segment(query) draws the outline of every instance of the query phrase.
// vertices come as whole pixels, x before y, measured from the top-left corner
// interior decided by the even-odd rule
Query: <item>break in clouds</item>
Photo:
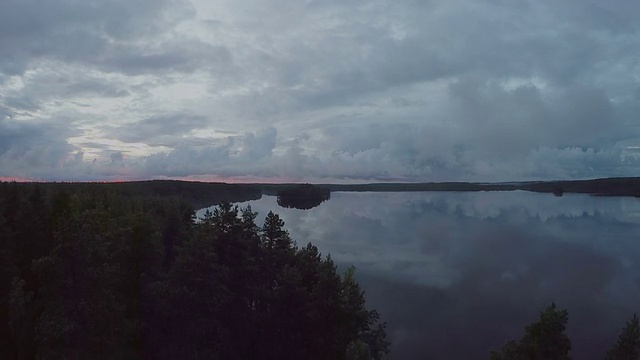
[[[637,175],[640,168],[640,128],[636,120],[640,104],[640,34],[636,18],[640,5],[632,1],[516,1],[281,1],[121,0],[99,1],[51,0],[3,0],[0,13],[0,179],[71,180],[104,180],[163,178],[208,179],[346,180],[497,181],[536,179],[563,179]]]

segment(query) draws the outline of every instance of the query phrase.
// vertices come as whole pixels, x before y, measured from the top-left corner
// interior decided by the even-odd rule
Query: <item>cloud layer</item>
[[[633,15],[640,5],[628,0],[605,4],[594,0],[578,2],[411,1],[261,1],[144,0],[134,1],[8,0],[0,16],[0,176],[50,180],[97,180],[171,177],[213,179],[248,177],[314,181],[367,180],[507,180],[575,178],[637,175],[639,167],[640,127],[636,119],[640,105],[640,33]]]

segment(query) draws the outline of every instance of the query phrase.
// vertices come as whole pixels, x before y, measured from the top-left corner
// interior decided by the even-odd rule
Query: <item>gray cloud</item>
[[[166,31],[166,27],[189,15],[188,9],[178,1],[169,0],[153,1],[146,0],[133,2],[116,0],[105,2],[81,2],[64,0],[44,2],[33,0],[24,1],[10,0],[5,4],[0,20],[0,52],[5,60],[0,63],[1,72],[12,74],[22,74],[34,60],[50,58],[65,61],[85,63],[94,63],[112,47],[112,43],[129,42]]]
[[[81,149],[87,170],[96,176],[109,176],[109,153],[123,151],[129,172],[142,163],[136,177],[207,175],[214,175],[285,176],[298,179],[513,180],[629,175],[636,174],[640,129],[635,118],[640,105],[637,80],[640,39],[632,14],[638,4],[628,1],[605,4],[595,1],[576,3],[466,1],[390,2],[385,0],[340,2],[330,1],[265,3],[253,0],[215,5],[199,0],[77,2],[62,0],[43,2],[13,0],[6,3],[0,16],[0,104],[13,118],[35,123],[45,120],[71,129],[74,137],[59,140],[69,145],[69,159]],[[262,135],[258,129],[272,129]]]
[[[50,122],[22,122],[9,119],[0,120],[0,176],[31,178],[44,177],[62,167],[68,159],[68,154],[75,149],[66,141],[67,137],[73,134],[73,130]]]
[[[0,100],[4,105],[17,111],[35,112],[51,104],[57,107],[61,107],[79,99],[86,100],[87,98],[102,99],[122,98],[130,96],[128,85],[121,82],[99,77],[77,68],[67,68],[63,67],[55,72],[38,73],[22,77],[20,89],[8,89]]]
[[[208,126],[208,119],[202,116],[195,116],[178,113],[153,116],[119,126],[112,126],[106,129],[110,136],[125,142],[142,142],[154,146],[175,146],[181,142],[183,142],[182,138],[193,130]]]
[[[273,161],[272,152],[276,143],[276,130],[272,127],[257,133],[247,133],[236,136],[229,136],[222,142],[197,146],[186,143],[177,145],[175,149],[167,153],[160,153],[152,155],[144,159],[145,173],[155,176],[163,175],[176,176],[215,174],[226,176],[246,175],[246,173],[270,176],[278,175],[268,170]],[[252,169],[248,173],[247,169]]]
[[[121,72],[130,75],[148,74],[159,75],[166,75],[175,72],[193,72],[199,69],[212,69],[211,71],[226,67],[232,62],[232,55],[226,47],[213,45],[193,39],[182,39],[169,40],[155,46],[150,46],[145,43],[124,44],[116,47],[112,47],[108,53],[98,61],[104,70]]]

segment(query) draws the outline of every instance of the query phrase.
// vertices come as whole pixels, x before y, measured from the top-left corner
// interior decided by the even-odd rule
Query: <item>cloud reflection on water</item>
[[[339,266],[356,265],[357,276],[366,291],[369,305],[379,310],[388,323],[394,359],[488,358],[488,352],[499,347],[510,338],[520,337],[523,326],[535,320],[540,310],[553,301],[570,312],[568,332],[573,342],[572,357],[579,359],[600,359],[627,319],[640,308],[640,230],[640,200],[632,198],[609,198],[574,195],[560,197],[524,192],[478,192],[474,193],[334,193],[329,201],[316,208],[305,211],[277,207],[275,196],[248,203],[259,213],[260,222],[270,209],[280,214],[292,236],[301,246],[311,241],[325,254],[329,253]]]

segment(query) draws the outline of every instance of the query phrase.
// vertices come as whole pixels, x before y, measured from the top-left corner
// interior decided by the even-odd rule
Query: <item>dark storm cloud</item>
[[[122,52],[125,54],[106,61],[107,68],[116,69],[123,72],[135,74],[150,71],[160,71],[168,69],[173,69],[189,63],[189,56],[185,54],[166,52],[146,54],[140,54],[132,53],[130,49],[128,49]]]
[[[62,166],[68,159],[69,153],[75,149],[65,140],[74,134],[73,129],[50,122],[24,122],[0,118],[0,175],[9,177],[13,176],[28,177],[45,175],[50,171],[54,172]]]
[[[232,56],[229,50],[223,46],[216,46],[193,39],[186,39],[182,38],[165,41],[158,46],[150,46],[144,43],[135,43],[112,47],[98,62],[104,70],[121,72],[130,75],[148,74],[159,75],[168,75],[174,72],[193,72],[197,70],[209,69],[214,72],[211,68],[226,67],[232,62]]]
[[[12,111],[8,108],[0,104],[0,122],[3,122],[9,119],[14,116],[14,112]]]
[[[127,90],[128,86],[120,81],[112,81],[88,74],[78,69],[60,69],[55,72],[36,74],[22,79],[23,83],[20,90],[10,90],[6,91],[4,98],[0,98],[0,103],[17,111],[23,111],[34,112],[41,109],[43,105],[57,100],[62,104],[67,105],[73,100],[80,98],[84,99],[91,98],[109,99],[127,97],[131,93]]]
[[[343,161],[357,163],[384,164],[383,168],[392,169],[392,164],[401,165],[405,170],[412,169],[416,175],[436,176],[442,179],[480,178],[500,180],[489,176],[493,172],[512,178],[545,178],[547,173],[560,178],[618,175],[639,165],[634,158],[625,158],[621,148],[614,145],[617,140],[638,137],[637,129],[619,125],[632,119],[621,116],[602,90],[579,87],[572,87],[548,97],[532,86],[521,86],[510,91],[495,83],[485,83],[474,78],[462,80],[449,85],[450,102],[443,123],[435,124],[389,123],[379,122],[372,124],[354,122],[332,125],[324,130],[326,145]]]
[[[464,128],[464,143],[473,143],[486,155],[512,156],[542,146],[563,148],[572,147],[596,147],[619,136],[614,109],[610,101],[601,90],[585,88],[569,88],[547,99],[539,90],[531,86],[519,87],[511,91],[505,90],[496,84],[478,83],[474,81],[461,81],[452,85],[450,89],[454,103],[451,113],[451,118]]]
[[[107,150],[111,148],[111,146],[103,143],[93,142],[80,142],[79,145],[80,146],[88,148],[90,148],[102,150]]]
[[[634,65],[614,56],[611,50],[615,48],[616,54],[635,53],[616,41],[615,34],[634,31],[632,27],[624,28],[612,22],[602,22],[598,16],[613,16],[603,10],[599,13],[597,4],[587,4],[588,12],[579,11],[583,4],[573,3],[558,6],[562,11],[558,12],[552,5],[529,2],[506,4],[485,1],[472,3],[456,2],[431,2],[425,5],[389,4],[377,2],[367,7],[359,3],[348,5],[331,3],[334,12],[344,11],[344,16],[333,20],[338,25],[321,29],[320,36],[315,36],[295,47],[293,58],[281,64],[282,78],[288,85],[302,85],[302,91],[296,87],[296,93],[287,94],[302,102],[302,106],[323,106],[348,103],[354,98],[400,86],[476,73],[485,79],[500,79],[538,76],[557,86],[566,86],[583,81],[594,81],[594,74],[601,74],[605,65],[613,62],[633,69]],[[299,64],[311,64],[305,68]]]
[[[275,128],[270,127],[258,134],[252,133],[247,133],[242,140],[242,147],[238,155],[242,159],[260,160],[271,155],[272,152],[276,145],[276,140],[277,132]]]
[[[196,116],[179,113],[176,114],[170,114],[154,116],[119,126],[107,128],[108,133],[114,138],[124,142],[141,142],[155,146],[174,146],[181,142],[184,135],[189,133],[193,130],[208,126],[208,118],[201,116]]]
[[[110,155],[111,163],[114,164],[122,162],[124,158],[124,154],[121,152],[115,152]]]
[[[272,176],[278,175],[268,169],[277,159],[272,159],[272,152],[275,145],[277,133],[274,128],[268,128],[259,132],[227,137],[221,141],[198,146],[186,142],[177,145],[174,150],[166,153],[159,153],[146,157],[143,161],[145,174],[176,176],[201,175],[214,173],[226,176],[247,175],[246,169],[252,169],[248,173]]]
[[[125,97],[130,95],[129,91],[122,86],[118,86],[99,79],[83,79],[83,81],[79,81],[75,83],[69,84],[66,88],[66,93],[63,95],[69,96],[80,95],[99,96],[109,98]]]
[[[4,100],[4,105],[11,108],[18,110],[34,111],[38,109],[39,107],[37,100],[30,97],[21,96],[19,97],[6,97]]]
[[[164,32],[166,27],[186,16],[191,12],[178,1],[167,0],[113,1],[83,1],[63,0],[59,1],[23,0],[9,0],[3,4],[3,10],[0,15],[0,53],[3,59],[0,63],[0,71],[6,74],[20,74],[28,68],[32,61],[49,58],[65,61],[84,63],[96,63],[111,49],[113,41],[134,41],[148,35]]]
[[[637,166],[635,159],[626,159],[621,139],[638,138],[637,129],[631,128],[632,115],[618,111],[632,101],[617,97],[634,89],[631,78],[618,75],[637,69],[632,59],[638,44],[633,23],[621,24],[611,20],[624,14],[613,6],[566,4],[559,5],[534,3],[498,4],[491,2],[459,3],[430,2],[422,7],[378,2],[366,8],[357,3],[344,7],[336,3],[323,3],[322,9],[343,10],[354,18],[348,25],[341,17],[299,46],[280,63],[270,58],[268,64],[280,76],[271,83],[278,86],[248,93],[244,107],[257,110],[256,115],[274,115],[292,109],[299,111],[346,106],[355,114],[352,118],[327,116],[329,123],[310,123],[326,135],[304,143],[309,147],[327,149],[330,153],[302,156],[307,159],[317,158],[333,176],[381,177],[380,169],[390,177],[428,177],[432,179],[474,179],[574,177],[602,176],[624,173]],[[417,104],[431,95],[403,97],[403,87],[443,80],[450,91],[435,103],[416,107],[418,111],[393,112],[379,101],[386,96],[398,96],[403,104]],[[381,129],[374,134],[369,130],[372,125]]]

